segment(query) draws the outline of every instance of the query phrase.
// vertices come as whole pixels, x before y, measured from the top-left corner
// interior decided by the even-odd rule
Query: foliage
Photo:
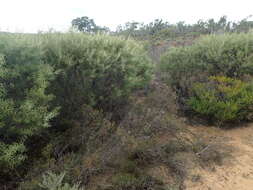
[[[142,46],[130,40],[124,40],[120,38],[98,35],[93,36],[80,34],[57,34],[44,36],[45,46],[44,44],[46,62],[53,66],[57,73],[56,79],[50,88],[52,93],[56,95],[56,105],[62,107],[61,113],[65,117],[72,117],[79,110],[82,105],[86,104],[94,107],[100,110],[107,111],[113,111],[117,107],[122,106],[127,100],[131,92],[135,89],[144,87],[151,78],[151,64]]]
[[[244,120],[251,119],[250,116],[252,117],[253,95],[253,87],[252,83],[247,83],[240,80],[230,78],[226,77],[219,76],[215,77],[210,77],[208,83],[196,83],[193,88],[194,95],[189,99],[188,103],[193,110],[200,114],[208,116],[222,122],[238,120]]]
[[[27,176],[27,180],[23,185],[21,189],[28,190],[33,190],[34,185],[45,171],[51,171],[55,173],[66,171],[65,181],[71,184],[75,184],[78,182],[86,188],[103,189],[107,188],[112,189],[119,190],[122,185],[132,183],[132,188],[141,189],[155,189],[158,185],[153,178],[148,178],[145,169],[152,164],[167,162],[171,158],[175,152],[180,152],[184,143],[184,138],[178,135],[179,131],[183,133],[180,129],[181,125],[174,120],[168,117],[168,110],[175,109],[171,99],[166,98],[169,96],[172,97],[172,93],[165,85],[161,85],[154,83],[145,90],[141,90],[132,94],[130,101],[127,109],[127,113],[119,124],[111,123],[104,117],[102,113],[87,106],[83,106],[80,113],[76,116],[77,120],[71,121],[70,128],[65,131],[60,133],[53,141],[52,145],[53,149],[53,155],[55,155],[55,160],[50,159],[47,161],[43,160],[35,163],[33,168]],[[181,146],[171,154],[165,153],[164,143],[158,142],[157,146],[154,146],[154,140],[151,138],[159,135],[157,134],[172,136],[180,140],[175,142],[175,146]],[[117,175],[126,174],[138,179],[137,184],[123,179]],[[113,179],[103,180],[99,179],[104,178],[111,177],[113,172]],[[172,144],[171,142],[166,140],[166,144]],[[169,149],[166,145],[166,151]],[[147,94],[143,93],[148,90]]]
[[[41,183],[39,185],[42,189],[49,190],[81,190],[81,188],[79,188],[79,185],[76,185],[72,186],[67,183],[64,183],[63,185],[63,181],[65,174],[64,172],[58,175],[55,174],[51,172],[49,172],[45,175],[44,173],[43,178],[43,179]]]
[[[86,106],[82,106],[79,113],[76,113],[75,119],[71,120],[65,119],[64,122],[71,127],[63,133],[61,133],[53,140],[55,149],[54,153],[57,157],[61,157],[65,154],[69,152],[81,152],[90,153],[95,152],[97,148],[98,148],[103,144],[103,140],[109,138],[116,129],[115,125],[103,117],[103,113],[93,109],[89,106],[85,105]]]
[[[252,65],[253,41],[253,34],[228,34],[224,35],[214,35],[201,38],[198,42],[191,46],[185,47],[174,48],[169,51],[163,56],[161,60],[162,64],[162,69],[168,73],[172,83],[176,83],[180,81],[184,76],[189,78],[190,77],[200,73],[204,73],[208,75],[215,75],[219,74],[224,75],[230,77],[240,77],[246,74],[251,74]]]
[[[115,125],[109,121],[110,114],[105,118],[108,112],[114,111],[117,115],[127,102],[132,92],[147,85],[152,75],[152,66],[142,45],[130,40],[102,35],[90,35],[77,33],[61,34],[46,34],[0,34],[0,143],[0,153],[1,185],[13,181],[17,182],[27,174],[27,182],[31,178],[31,183],[24,183],[24,189],[33,189],[36,181],[43,172],[51,170],[57,173],[66,169],[70,174],[65,176],[69,183],[84,176],[83,181],[95,172],[91,169],[83,169],[81,160],[72,169],[68,168],[72,159],[70,154],[80,155],[93,153],[107,141],[115,131]],[[55,118],[59,108],[60,117]],[[60,161],[67,159],[64,165]],[[36,165],[34,173],[32,167]]]
[[[69,128],[65,129],[63,133],[62,128],[53,128],[51,129],[53,137],[46,147],[41,150],[42,154],[38,159],[33,162],[33,165],[28,172],[26,176],[26,181],[20,184],[20,188],[26,190],[31,190],[36,189],[38,182],[42,178],[41,174],[50,171],[54,173],[59,173],[66,170],[66,174],[64,178],[66,183],[73,184],[78,184],[79,181],[83,185],[88,183],[91,177],[101,172],[101,165],[103,165],[103,158],[98,154],[99,150],[111,140],[116,128],[114,124],[105,119],[102,113],[86,105],[82,107],[81,112],[77,114],[75,120],[63,120],[67,124]],[[108,148],[105,148],[106,152],[108,152]]]
[[[200,19],[196,23],[192,24],[188,24],[183,21],[180,21],[174,24],[168,22],[161,19],[156,19],[146,24],[142,22],[135,22],[137,21],[127,22],[122,25],[118,25],[115,32],[111,31],[108,27],[101,27],[95,24],[95,21],[86,16],[80,17],[73,19],[71,23],[73,27],[78,29],[79,31],[94,34],[94,33],[103,32],[112,34],[121,35],[128,37],[133,37],[134,39],[145,40],[155,40],[172,39],[180,37],[195,36],[210,34],[235,33],[248,32],[252,30],[253,26],[253,21],[249,20],[252,16],[251,15],[237,22],[228,20],[227,16],[222,16],[217,20],[212,18],[205,20]]]
[[[174,38],[180,37],[195,36],[199,36],[202,34],[206,35],[207,34],[235,33],[245,32],[249,32],[253,27],[253,21],[249,21],[250,16],[237,22],[233,22],[228,20],[226,16],[221,16],[216,22],[213,18],[206,20],[198,20],[197,23],[191,24],[186,24],[185,22],[181,21],[175,24],[171,24],[167,22],[160,19],[156,19],[150,23],[146,24],[138,22],[128,22],[124,25],[119,25],[117,29],[116,34],[130,36],[136,39],[141,39],[141,40],[145,39],[158,40]]]
[[[108,32],[109,30],[108,28],[104,27],[97,26],[94,21],[95,20],[88,18],[90,17],[85,16],[83,17],[79,17],[75,19],[73,19],[71,23],[72,23],[72,27],[76,28],[81,32],[93,33],[102,32]]]
[[[188,155],[203,155],[202,146],[193,153],[194,146],[191,140],[194,138],[172,114],[176,113],[177,105],[173,99],[184,97],[183,104],[198,112],[203,111],[208,99],[200,99],[208,92],[211,98],[216,98],[217,104],[221,105],[225,95],[227,101],[238,108],[239,112],[233,112],[224,106],[225,119],[234,120],[232,116],[238,113],[235,120],[243,120],[251,117],[251,84],[244,79],[252,76],[252,34],[211,36],[202,40],[191,47],[174,49],[165,55],[162,60],[162,67],[165,76],[176,90],[177,97],[172,89],[158,80],[154,80],[148,85],[152,75],[152,66],[142,46],[132,40],[103,35],[90,35],[81,33],[51,34],[33,35],[10,35],[0,36],[0,165],[2,181],[6,182],[5,171],[9,174],[8,179],[15,181],[14,171],[21,171],[18,181],[22,180],[21,189],[38,189],[38,180],[44,179],[40,184],[40,188],[51,190],[74,190],[79,189],[78,182],[83,186],[93,185],[98,188],[127,189],[163,189],[163,184],[148,174],[149,169],[158,163],[163,165],[182,180],[187,173],[185,168]],[[193,27],[182,22],[172,25],[159,19],[147,25],[136,23],[130,23],[117,34],[123,33],[128,36],[162,38],[183,36],[188,34],[193,35],[216,33],[221,27],[228,27],[223,19],[218,26],[211,19],[207,27],[206,22],[199,22],[199,26]],[[80,30],[86,33],[95,34],[99,29],[92,19],[85,17],[73,24],[77,27],[80,23]],[[112,183],[111,186],[104,185],[102,181],[94,185],[94,181],[103,177],[110,177],[105,183]],[[211,156],[207,156],[215,160],[219,155],[215,153]],[[212,113],[207,116],[221,120]],[[59,116],[55,118],[59,106],[61,108]],[[112,119],[111,113],[119,117]],[[47,174],[41,175],[47,171],[52,171]],[[209,77],[221,75],[225,77]]]
[[[1,168],[5,169],[6,170],[15,168],[15,167],[23,162],[25,158],[24,154],[25,150],[25,147],[23,143],[15,143],[9,144],[1,143],[0,146],[1,150],[0,153],[1,157],[0,155]],[[2,172],[4,172],[3,170]]]
[[[53,99],[52,95],[46,93],[46,89],[53,76],[52,68],[42,62],[42,57],[38,44],[31,39],[28,39],[24,36],[11,36],[7,39],[5,35],[0,35],[0,52],[1,56],[0,63],[0,127],[0,144],[1,148],[0,153],[0,167],[2,172],[6,172],[9,170],[13,169],[25,159],[25,153],[26,149],[25,144],[26,140],[32,136],[39,133],[43,129],[49,127],[49,121],[56,115],[57,111],[55,108],[51,109],[49,103]]]
[[[155,20],[151,22],[148,24],[141,23],[133,21],[134,22],[128,22],[124,24],[126,25],[120,25],[117,27],[116,34],[125,35],[125,36],[129,36],[140,39],[144,39],[148,37],[156,34],[160,31],[164,29],[169,27],[169,26],[168,22],[165,22],[161,19],[155,19]]]
[[[253,62],[253,34],[249,33],[247,34],[236,34],[216,35],[212,35],[207,37],[201,38],[198,42],[191,46],[171,49],[161,58],[161,69],[163,72],[163,77],[169,84],[173,86],[177,93],[179,103],[182,110],[186,111],[188,110],[187,103],[188,98],[192,96],[193,85],[197,82],[206,82],[210,76],[223,76],[233,78],[243,79],[252,76]]]

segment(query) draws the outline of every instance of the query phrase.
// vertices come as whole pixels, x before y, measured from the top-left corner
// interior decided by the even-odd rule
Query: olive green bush
[[[179,83],[181,83],[190,78],[204,75],[208,76],[219,75],[223,75],[229,77],[241,77],[246,74],[252,74],[253,62],[253,36],[252,32],[247,34],[236,34],[214,35],[203,37],[201,39],[191,46],[173,48],[163,55],[161,59],[161,68],[165,76],[169,81],[172,85],[184,85]]]
[[[244,82],[240,80],[226,77],[210,77],[208,82],[202,83],[196,83],[193,88],[194,95],[189,99],[188,103],[193,110],[198,113],[206,116],[221,122],[229,121],[244,120],[252,119],[253,103],[253,84]]]
[[[64,118],[73,118],[75,112],[79,110],[81,105],[86,104],[105,111],[113,111],[125,104],[131,92],[135,89],[145,86],[151,77],[151,66],[150,61],[141,45],[131,40],[125,40],[120,38],[101,35],[69,34],[55,34],[43,36],[45,56],[45,59],[48,64],[52,65],[57,73],[56,79],[51,86],[51,90],[56,96],[55,104],[62,107],[61,114]]]
[[[194,110],[195,111],[201,109],[194,106],[192,100],[189,107],[189,99],[196,96],[196,91],[204,91],[206,85],[208,86],[209,77],[214,76],[222,76],[231,78],[231,80],[235,79],[239,79],[243,81],[250,81],[251,79],[253,68],[253,33],[249,33],[245,34],[236,34],[212,35],[202,38],[191,46],[175,48],[170,49],[161,59],[161,63],[162,77],[176,90],[178,102],[182,110],[186,112]],[[239,91],[240,97],[236,96],[233,97],[233,101],[239,101],[244,96],[242,92]],[[198,88],[197,90],[196,83],[202,83],[202,86],[197,84]],[[216,93],[213,91],[208,91],[205,93]],[[231,116],[231,118],[227,120],[236,119]],[[230,109],[234,109],[228,105],[227,105]],[[217,119],[222,119],[219,117],[214,117]],[[242,119],[240,116],[238,120]],[[246,90],[242,89],[240,90],[244,91]]]

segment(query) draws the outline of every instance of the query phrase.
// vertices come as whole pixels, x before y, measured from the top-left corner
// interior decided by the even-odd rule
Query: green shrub
[[[115,129],[114,124],[109,121],[110,117],[104,117],[104,112],[121,113],[117,110],[127,103],[129,96],[134,90],[145,87],[152,75],[151,70],[152,66],[150,61],[141,45],[133,41],[110,36],[77,34],[42,34],[38,35],[0,34],[0,175],[2,179],[0,186],[10,180],[15,181],[17,174],[23,177],[37,160],[46,160],[42,167],[36,166],[42,172],[48,163],[66,155],[71,152],[88,153],[93,152],[111,136]],[[59,117],[55,118],[60,107]],[[52,124],[53,128],[47,129]],[[37,177],[40,173],[33,174]]]
[[[244,81],[247,78],[251,78],[253,69],[253,36],[252,32],[247,34],[236,34],[212,35],[202,38],[192,46],[182,47],[170,49],[161,59],[161,67],[163,79],[167,81],[176,90],[177,98],[181,110],[189,112],[188,99],[193,96],[194,87],[196,92],[196,83],[203,83],[209,80],[208,78],[212,76],[222,76],[232,78],[236,78]],[[215,119],[234,120],[234,111],[230,111],[232,115],[216,116],[214,117]],[[233,97],[233,101],[240,101],[241,97],[237,100],[237,96]],[[243,115],[236,119],[239,120],[246,118]],[[199,110],[203,108],[197,107],[199,108],[194,107],[194,110]],[[216,109],[218,108],[210,107],[210,109]],[[238,109],[232,107],[228,109]],[[228,104],[226,110],[229,107]],[[205,112],[209,112],[206,109]]]
[[[58,163],[56,158],[64,158],[71,152],[77,152],[81,154],[93,152],[110,137],[115,129],[115,125],[104,117],[104,112],[121,113],[118,109],[127,103],[129,95],[136,89],[145,87],[152,75],[152,65],[142,46],[131,40],[125,40],[120,38],[100,35],[70,34],[41,34],[37,35],[19,34],[0,34],[0,175],[2,179],[0,185],[15,181],[26,174],[29,181],[30,176],[28,171],[36,164],[41,164],[31,177],[32,185],[37,184],[35,179],[50,168],[47,164]],[[52,171],[59,172],[58,164]],[[55,118],[60,107],[59,117]],[[53,128],[47,129],[52,124]]]
[[[222,77],[210,77],[208,82],[202,83],[196,83],[193,88],[194,95],[189,99],[188,103],[191,108],[196,112],[203,115],[207,116],[221,122],[240,120],[245,120],[252,119],[253,93],[253,84],[244,82],[240,80],[230,78],[220,76]]]
[[[121,106],[126,102],[128,97],[133,90],[145,86],[151,77],[151,64],[142,46],[130,40],[125,40],[120,38],[101,35],[67,34],[54,34],[44,36],[45,59],[47,63],[51,64],[58,73],[56,79],[51,87],[53,92],[56,96],[56,105],[62,107],[62,114],[64,118],[72,117],[80,108],[80,106],[86,104],[105,111],[112,111]]]
[[[240,77],[246,74],[252,74],[253,62],[253,33],[247,34],[236,34],[216,35],[212,35],[202,38],[192,46],[174,48],[169,50],[161,59],[161,69],[165,72],[166,76],[164,77],[169,77],[171,84],[178,84],[183,78],[187,78],[192,77],[198,74],[207,74],[208,76],[217,75],[223,75],[229,77]]]
[[[124,40],[120,38],[96,35],[91,36],[82,34],[50,34],[34,35],[0,34],[0,122],[0,167],[2,171],[8,168],[13,168],[20,164],[25,158],[26,143],[29,138],[43,131],[43,129],[49,127],[49,121],[56,116],[57,108],[61,107],[61,117],[67,124],[78,120],[84,106],[88,105],[104,111],[113,111],[125,104],[131,92],[135,89],[144,87],[151,77],[151,64],[142,46],[130,40]]]
[[[44,128],[49,127],[49,120],[55,116],[57,112],[56,109],[50,109],[49,102],[53,99],[53,95],[49,95],[45,92],[50,80],[53,76],[52,68],[42,62],[42,56],[38,44],[33,41],[28,39],[24,36],[10,36],[0,35],[0,115],[0,168],[1,172],[6,172],[13,169],[23,161],[26,157],[25,152],[26,150],[25,143],[27,139],[35,134],[37,134]]]

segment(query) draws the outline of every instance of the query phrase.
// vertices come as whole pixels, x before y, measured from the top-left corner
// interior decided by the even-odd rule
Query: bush
[[[20,178],[27,174],[27,170],[32,169],[37,160],[41,161],[37,171],[45,171],[47,163],[55,161],[58,165],[58,159],[65,157],[68,153],[73,152],[82,154],[95,152],[114,132],[116,128],[114,124],[109,121],[110,117],[105,117],[105,111],[121,115],[120,109],[126,104],[130,95],[134,90],[145,87],[152,75],[151,71],[152,65],[142,46],[131,40],[125,40],[120,38],[101,35],[73,34],[42,34],[38,35],[0,34],[0,171],[0,186]],[[55,118],[60,107],[60,115]],[[47,129],[52,124],[53,128]],[[14,176],[12,171],[17,171]]]
[[[193,88],[194,95],[189,99],[188,103],[193,110],[198,113],[204,115],[221,122],[240,120],[245,120],[252,119],[253,93],[253,87],[252,83],[247,83],[240,80],[230,78],[226,77],[219,76],[215,77],[210,77],[208,83],[196,83]]]
[[[191,46],[174,48],[165,53],[161,59],[161,68],[164,73],[166,78],[174,85],[179,84],[184,79],[199,75],[200,74],[205,74],[209,76],[218,75],[223,75],[229,77],[240,77],[246,74],[252,74],[253,60],[253,33],[247,34],[236,34],[216,35],[212,35],[205,37],[201,38],[198,42]]]
[[[25,144],[28,138],[39,133],[43,129],[49,127],[49,120],[55,116],[58,110],[50,108],[49,103],[53,98],[53,96],[45,92],[51,78],[53,78],[53,72],[51,67],[42,62],[42,56],[38,44],[31,39],[27,39],[25,36],[8,36],[0,35],[0,169],[3,173],[13,169],[21,163],[26,157],[25,153],[26,149]]]
[[[119,38],[101,35],[67,34],[54,34],[44,36],[44,40],[45,58],[46,62],[53,66],[58,73],[56,79],[51,87],[53,92],[56,96],[56,100],[55,104],[62,107],[61,115],[65,118],[73,117],[76,111],[79,111],[81,105],[86,104],[105,111],[114,111],[121,106],[125,104],[131,92],[135,89],[145,86],[151,77],[151,64],[142,46],[130,40],[124,40]]]
[[[191,46],[171,49],[161,58],[161,68],[163,75],[163,79],[173,86],[177,93],[179,105],[183,111],[190,111],[187,103],[189,98],[192,97],[194,85],[196,90],[196,83],[203,83],[207,81],[210,76],[221,76],[243,80],[252,76],[253,64],[253,36],[252,32],[247,34],[236,34],[212,35],[201,38],[198,42]],[[217,119],[222,117],[226,120],[235,120],[232,115],[228,116],[214,117]],[[241,120],[244,116],[241,117],[237,120]],[[238,101],[243,97],[239,97]],[[233,100],[237,98],[236,95]]]

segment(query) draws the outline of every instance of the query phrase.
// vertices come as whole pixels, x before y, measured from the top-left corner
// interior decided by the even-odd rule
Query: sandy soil
[[[196,168],[191,172],[192,176],[199,176],[199,179],[197,180],[188,179],[185,184],[187,190],[253,190],[253,124],[247,126],[234,129],[226,130],[219,129],[215,128],[201,127],[197,127],[196,130],[200,131],[201,135],[204,137],[207,133],[209,137],[212,136],[214,141],[218,140],[223,139],[226,145],[232,147],[231,155],[230,158],[226,159],[222,165],[214,165],[212,169],[202,168]]]

